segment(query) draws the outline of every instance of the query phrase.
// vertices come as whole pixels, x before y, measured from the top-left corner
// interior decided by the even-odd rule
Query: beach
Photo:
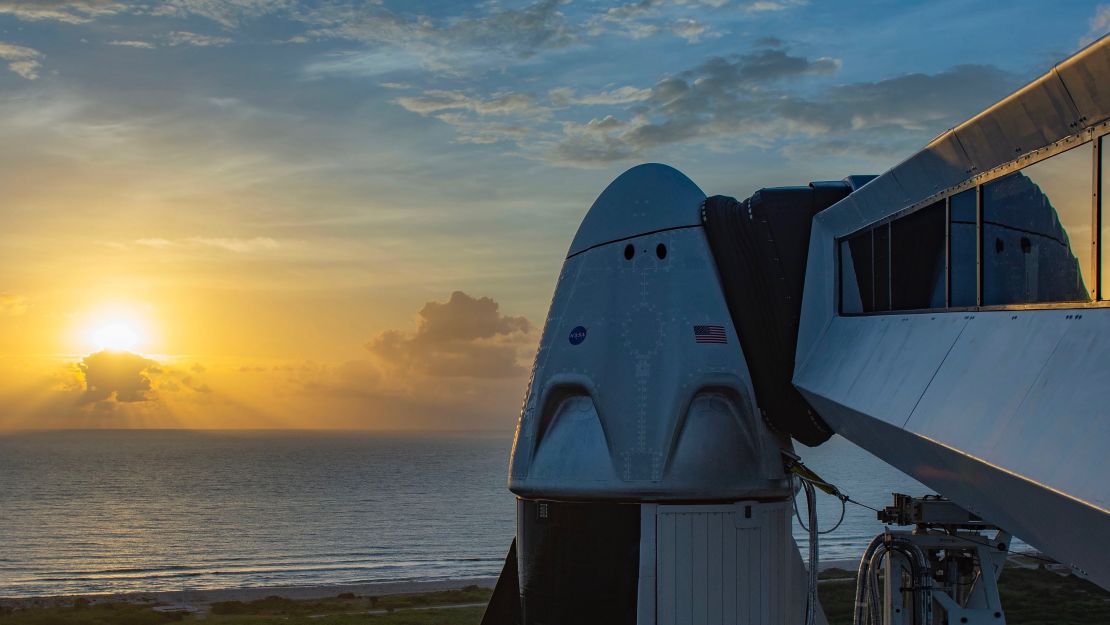
[[[490,577],[429,581],[392,581],[358,584],[255,587],[195,590],[138,592],[0,599],[0,625],[30,625],[47,622],[108,625],[140,625],[199,620],[235,625],[267,623],[355,625],[361,623],[379,625],[478,625],[497,579]],[[1009,563],[999,583],[1008,624],[1014,625],[1048,623],[1063,625],[1110,621],[1110,593],[1067,572],[1064,567],[1052,567],[1016,558]],[[854,591],[854,561],[832,560],[820,564],[819,596],[830,625],[848,625],[851,621],[852,595]],[[1052,602],[1042,601],[1045,596],[1054,597]]]

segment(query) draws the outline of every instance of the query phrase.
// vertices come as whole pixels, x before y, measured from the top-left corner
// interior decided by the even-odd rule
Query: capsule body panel
[[[510,470],[509,489],[520,496],[570,499],[724,501],[755,497],[783,497],[787,490],[777,450],[788,443],[772,434],[760,420],[747,370],[702,227],[689,224],[704,198],[702,193],[658,193],[658,176],[672,181],[682,175],[663,165],[637,166],[618,179],[599,198],[582,224],[603,223],[614,240],[573,252],[562,269],[533,370],[532,379],[517,430]],[[647,233],[614,230],[615,215],[595,216],[597,210],[612,214],[621,210],[661,213],[630,219],[630,225],[645,223],[666,229]],[[672,203],[660,203],[641,196],[645,189]],[[580,231],[575,241],[598,239]]]

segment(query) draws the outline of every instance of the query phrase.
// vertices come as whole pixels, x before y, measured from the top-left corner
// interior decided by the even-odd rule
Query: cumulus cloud
[[[7,14],[26,21],[37,21],[50,20],[73,24],[84,23],[100,16],[118,13],[128,9],[124,3],[113,0],[0,0],[0,14]]]
[[[501,315],[497,302],[488,297],[475,298],[456,290],[446,302],[429,302],[419,311],[416,331],[388,330],[378,335],[364,347],[386,368],[419,373],[437,377],[501,378],[523,375],[525,370],[519,362],[519,350],[531,343],[531,325],[526,318]]]
[[[77,366],[85,389],[80,403],[112,401],[128,403],[151,400],[152,383],[151,376],[162,371],[157,362],[131,352],[101,351],[86,356]]]
[[[31,48],[10,43],[0,42],[0,59],[10,61],[8,65],[9,70],[28,80],[34,80],[38,78],[39,59],[43,56],[40,52]]]

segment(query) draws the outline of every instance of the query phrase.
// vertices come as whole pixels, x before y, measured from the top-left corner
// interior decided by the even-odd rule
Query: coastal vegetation
[[[51,603],[44,600],[25,600],[0,606],[0,625],[161,625],[181,622],[216,625],[478,625],[491,594],[489,589],[470,586],[457,590],[378,596],[363,596],[345,592],[330,598],[298,600],[274,596],[251,601],[224,601],[202,606],[181,606],[182,610],[173,610],[175,606],[80,599]],[[1110,623],[1110,593],[1082,579],[1044,569],[1010,567],[999,583],[1009,625],[1086,625],[1090,623]],[[850,625],[854,585],[854,573],[832,568],[821,573],[820,597],[830,625]]]
[[[1044,568],[1026,568],[1008,565],[998,583],[1007,625],[1087,625],[1091,623],[1110,623],[1110,593],[1087,581],[1073,575],[1063,574]],[[855,585],[855,573],[838,569],[830,569],[820,574],[819,594],[829,625],[851,625]]]

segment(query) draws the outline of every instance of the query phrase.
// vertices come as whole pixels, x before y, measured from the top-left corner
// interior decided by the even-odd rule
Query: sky
[[[676,165],[708,193],[746,197],[759,188],[884,171],[950,128],[1023,85],[1110,29],[1110,6],[1091,2],[825,2],[797,0],[643,0],[628,3],[579,0],[456,2],[237,0],[0,0],[0,430],[139,427],[512,431],[559,268],[582,215],[608,182],[634,164],[655,161]]]

